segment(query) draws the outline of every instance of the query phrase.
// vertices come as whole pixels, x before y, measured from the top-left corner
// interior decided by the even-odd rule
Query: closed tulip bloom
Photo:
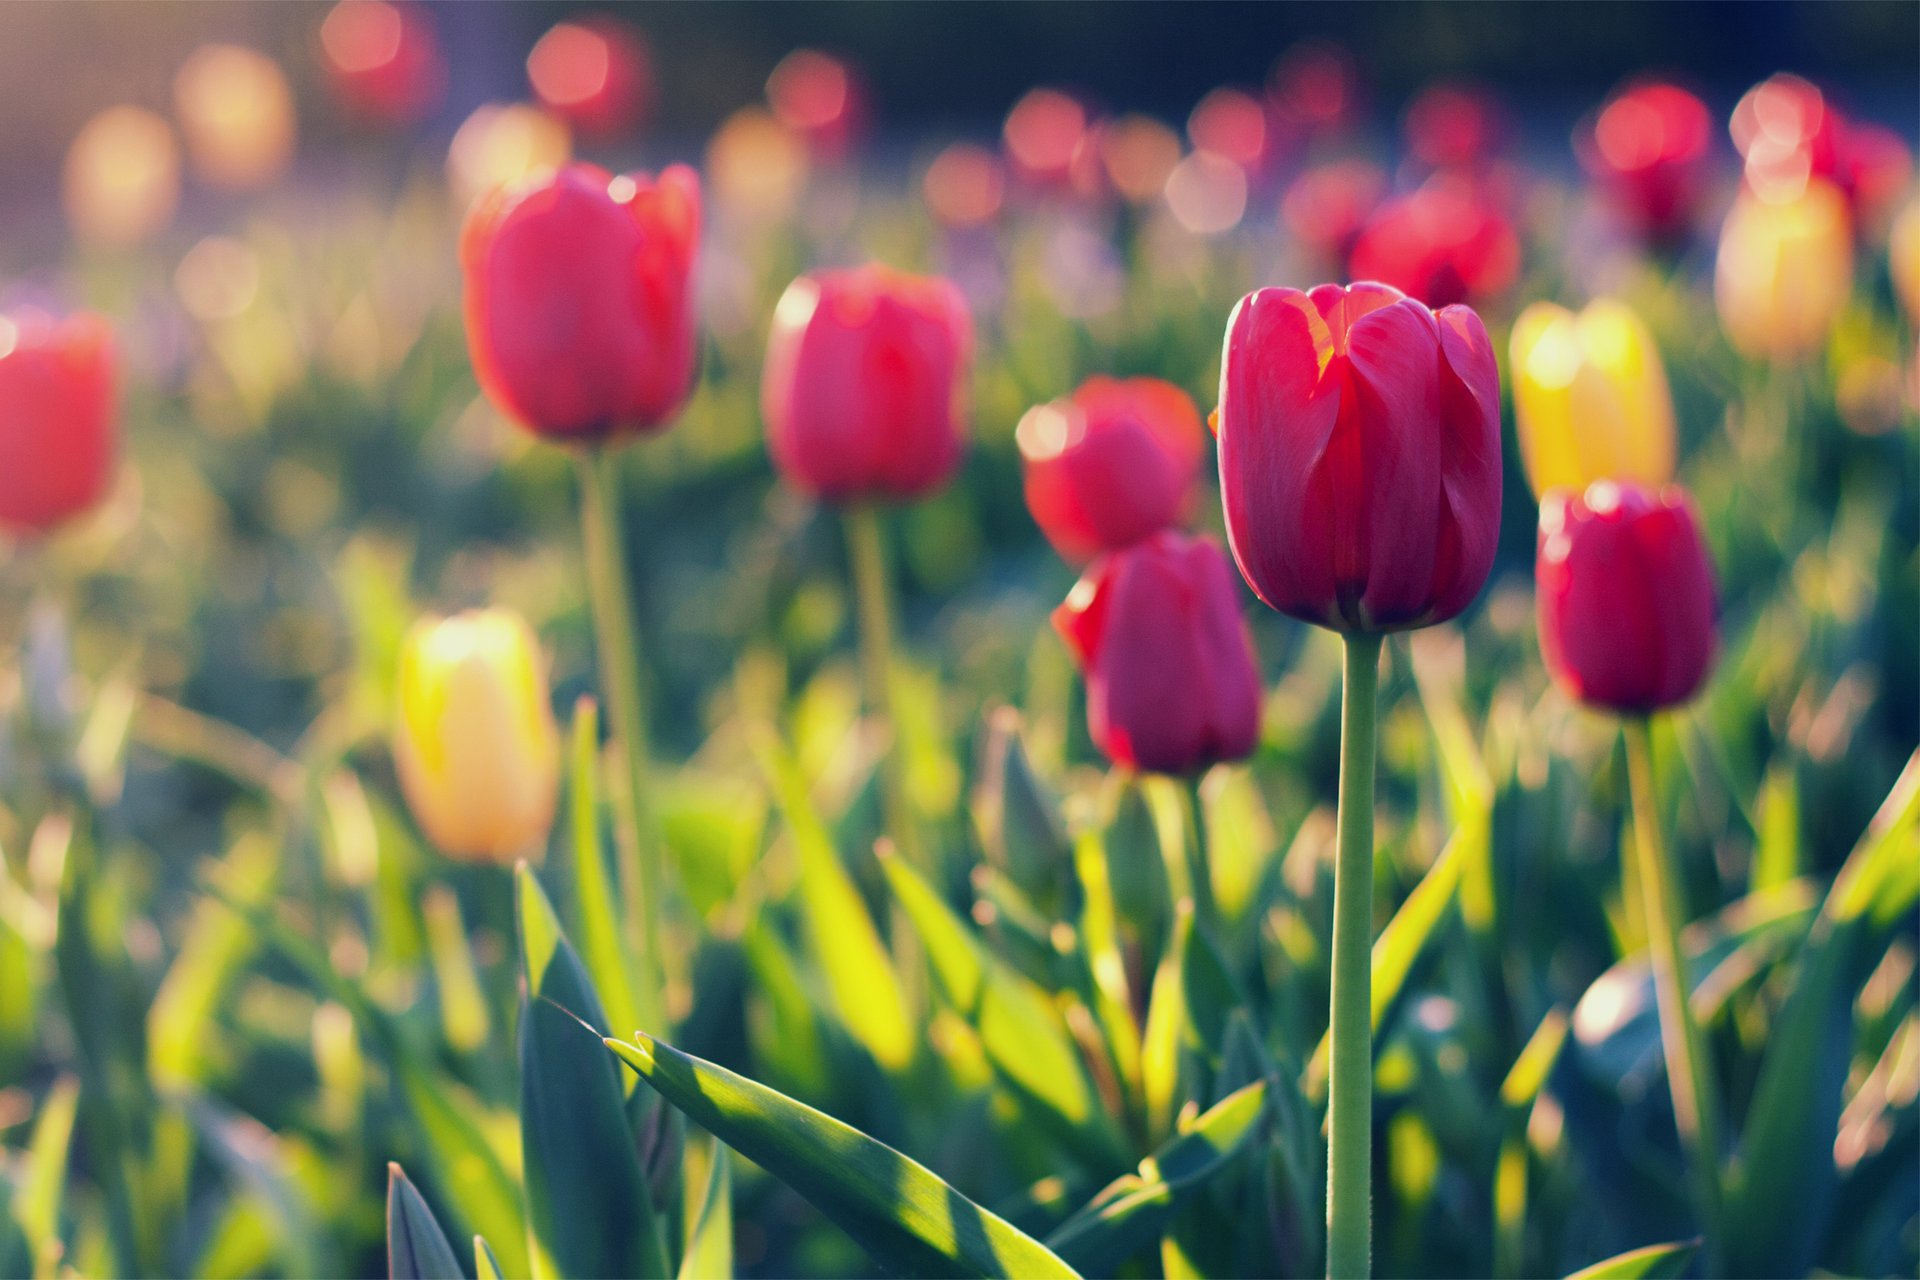
[[[1542,502],[1536,562],[1538,628],[1543,657],[1554,678],[1583,704],[1637,716],[1687,701],[1698,691],[1710,669],[1717,638],[1715,574],[1690,500],[1678,486],[1657,489],[1601,480],[1584,491],[1554,490]]]
[[[1343,632],[1382,632],[1425,626],[1456,616],[1474,600],[1492,565],[1500,512],[1501,466],[1498,375],[1491,344],[1476,313],[1460,305],[1433,311],[1384,284],[1364,283],[1311,290],[1263,289],[1242,299],[1228,322],[1217,419],[1222,495],[1230,544],[1243,576],[1266,604],[1295,618]]]
[[[1030,511],[1054,547],[1068,560],[1086,561],[1102,551],[1120,549],[1181,521],[1188,510],[1205,445],[1200,415],[1190,398],[1175,385],[1158,379],[1094,377],[1067,398],[1034,407],[1022,418],[1015,437],[1025,463],[1025,494]]]
[[[1847,206],[1839,191],[1830,183],[1813,178],[1796,196],[1774,202],[1746,192],[1738,197],[1721,231],[1714,289],[1722,326],[1734,347],[1749,358],[1787,360],[1808,356],[1823,346],[1850,295],[1852,283],[1852,249]]]
[[[519,614],[490,608],[443,619],[423,619],[407,634],[401,652],[393,752],[402,788],[411,811],[428,838],[447,855],[465,859],[504,862],[523,856],[541,858],[554,811],[558,782],[559,740],[535,636]]]
[[[1603,298],[1577,314],[1548,301],[1529,306],[1515,322],[1510,341],[1510,364],[1519,439],[1530,483],[1537,495],[1555,487],[1581,488],[1595,480],[1613,478],[1657,486],[1672,480],[1675,462],[1674,413],[1663,367],[1654,341],[1637,315],[1622,303]]]
[[[1069,646],[1087,681],[1089,733],[1102,752],[1121,766],[1166,774],[1193,774],[1215,763],[1246,758],[1257,743],[1261,692],[1249,636],[1226,558],[1213,540],[1165,531],[1096,560],[1053,616],[1053,624]]]
[[[970,315],[960,290],[946,279],[906,275],[880,265],[804,275],[789,286],[777,305],[766,356],[761,398],[773,461],[785,478],[800,490],[834,503],[914,499],[945,485],[958,465],[963,447],[972,329]]]
[[[693,267],[699,239],[701,203],[697,177],[685,166],[668,167],[656,179],[640,174],[616,177],[591,165],[572,165],[498,190],[475,205],[462,232],[461,256],[465,286],[464,312],[469,349],[480,385],[497,407],[539,436],[586,442],[660,429],[678,413],[693,387],[697,356]]]
[[[104,320],[85,314],[60,321],[33,310],[0,316],[0,526],[14,533],[45,533],[92,506],[107,489],[116,452],[116,358],[111,334]]]
[[[1595,119],[1591,131],[1576,136],[1576,149],[1585,168],[1596,178],[1607,196],[1643,236],[1669,243],[1684,236],[1691,226],[1705,179],[1713,127],[1706,104],[1687,90],[1671,84],[1652,82],[1635,85],[1611,99]]]

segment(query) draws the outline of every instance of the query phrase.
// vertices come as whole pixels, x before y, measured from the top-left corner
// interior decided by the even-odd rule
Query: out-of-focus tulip
[[[1233,229],[1244,215],[1248,199],[1247,173],[1236,163],[1212,152],[1197,151],[1184,158],[1168,175],[1165,192],[1167,206],[1175,221],[1188,231],[1202,235],[1217,235]]]
[[[1250,639],[1226,557],[1212,539],[1165,532],[1096,560],[1053,616],[1054,625],[1071,649],[1087,681],[1089,734],[1102,752],[1123,767],[1168,774],[1193,774],[1214,764],[1248,757],[1257,743],[1261,697]]]
[[[1377,208],[1388,187],[1386,173],[1376,165],[1358,158],[1331,162],[1303,172],[1289,187],[1282,204],[1282,216],[1288,231],[1327,264],[1337,265],[1346,262],[1364,225]]]
[[[1715,648],[1717,603],[1714,571],[1690,501],[1678,485],[1656,490],[1629,483],[1598,481],[1584,491],[1553,489],[1542,502],[1536,560],[1538,630],[1545,664],[1559,683],[1584,704],[1636,716],[1687,701],[1699,689],[1709,670]]]
[[[406,125],[420,120],[438,105],[446,89],[447,70],[437,33],[427,12],[415,4],[385,0],[339,0],[324,20],[320,33],[324,62],[337,98],[352,113],[387,125]]]
[[[532,105],[492,103],[477,108],[457,130],[450,145],[447,164],[449,184],[456,198],[464,206],[499,187],[566,165],[573,151],[567,125],[554,115]]]
[[[1025,494],[1030,511],[1054,547],[1068,560],[1086,561],[1103,551],[1123,548],[1181,521],[1188,509],[1205,447],[1199,412],[1184,391],[1160,379],[1091,377],[1071,397],[1036,406],[1023,416],[1015,435],[1025,466]]]
[[[0,525],[15,532],[45,533],[93,505],[107,489],[116,453],[116,357],[111,333],[104,320],[83,313],[60,321],[36,311],[19,311],[0,317]]]
[[[786,479],[801,490],[837,504],[877,499],[910,500],[943,486],[958,465],[964,440],[972,325],[964,298],[952,282],[873,266],[807,274],[790,285],[777,305],[767,351],[761,398],[773,461]]]
[[[1182,158],[1179,137],[1170,127],[1152,117],[1138,114],[1123,116],[1104,125],[1099,132],[1098,152],[1108,183],[1122,198],[1135,205],[1149,204],[1161,198],[1168,178]]]
[[[737,217],[753,224],[775,224],[791,214],[807,181],[809,165],[806,147],[800,136],[765,110],[747,106],[733,113],[709,141],[706,170],[712,186],[717,216]]]
[[[1583,130],[1576,138],[1576,150],[1585,168],[1597,179],[1609,201],[1646,238],[1671,244],[1691,229],[1705,180],[1713,125],[1706,105],[1687,90],[1671,84],[1647,81],[1630,87],[1613,97],[1595,118],[1590,132]]]
[[[806,140],[811,151],[824,161],[844,160],[863,135],[868,117],[867,94],[859,78],[845,60],[817,50],[801,49],[786,55],[770,74],[766,86],[767,99],[777,120]]]
[[[403,792],[418,825],[439,849],[456,858],[501,862],[543,857],[558,787],[559,740],[536,639],[526,621],[511,611],[495,608],[417,622],[403,641],[397,684],[398,711],[394,728],[393,753]]]
[[[1920,322],[1920,198],[1916,198],[1904,208],[1894,222],[1889,241],[1890,272],[1895,289],[1911,320]]]
[[[1843,166],[1837,178],[1854,211],[1856,233],[1862,236],[1877,235],[1886,224],[1907,189],[1914,172],[1914,158],[1903,138],[1897,132],[1876,124],[1849,123]]]
[[[1663,365],[1651,335],[1637,315],[1623,303],[1603,298],[1577,314],[1550,302],[1534,303],[1514,323],[1510,343],[1510,366],[1519,440],[1529,479],[1536,495],[1556,487],[1579,489],[1599,479],[1629,480],[1656,487],[1673,479],[1676,446],[1673,408]]]
[[[650,53],[644,37],[630,25],[612,17],[592,16],[557,24],[536,43],[527,60],[528,79],[539,101],[584,136],[601,139],[621,137],[643,125],[653,103],[654,81]]]
[[[1489,90],[1474,85],[1442,83],[1427,88],[1410,105],[1402,122],[1411,154],[1424,165],[1434,169],[1471,168],[1489,159],[1504,141],[1509,121],[1499,101]]]
[[[1241,299],[1227,327],[1217,418],[1222,497],[1230,543],[1243,576],[1266,604],[1288,615],[1339,631],[1381,632],[1431,625],[1461,613],[1475,598],[1492,565],[1500,513],[1501,459],[1498,374],[1492,346],[1476,313],[1459,305],[1435,311],[1383,284],[1321,285],[1310,292],[1268,287]]]
[[[64,202],[75,233],[84,241],[109,247],[136,244],[167,225],[177,208],[180,186],[179,155],[173,132],[161,116],[136,106],[116,106],[94,116],[77,135],[66,156],[63,178]]]
[[[295,137],[295,116],[292,93],[279,63],[255,50],[233,45],[211,44],[200,47],[181,67],[174,81],[175,103],[190,159],[201,177],[216,186],[238,190],[260,187],[283,172],[292,154]]]
[[[1787,360],[1812,354],[1825,342],[1849,297],[1852,285],[1852,248],[1847,208],[1841,193],[1830,183],[1812,178],[1796,196],[1776,202],[1745,191],[1737,199],[1722,229],[1716,266],[1715,291],[1722,326],[1734,347],[1749,358]]]
[[[1875,233],[1905,187],[1912,171],[1912,158],[1902,138],[1891,130],[1850,120],[1830,103],[1818,87],[1798,76],[1782,73],[1767,79],[1744,94],[1731,117],[1730,132],[1743,159],[1746,188],[1762,198],[1779,202],[1795,197],[1811,178],[1832,182],[1845,197],[1858,229]]]
[[[1195,149],[1210,152],[1231,161],[1242,168],[1251,179],[1264,172],[1269,157],[1268,120],[1265,104],[1251,94],[1231,87],[1222,87],[1209,92],[1195,107],[1188,119],[1188,135]]]
[[[1355,116],[1359,107],[1358,76],[1351,54],[1336,45],[1318,41],[1306,41],[1292,47],[1275,62],[1268,79],[1268,96],[1278,128],[1288,143],[1311,141],[1317,136],[1341,131]]]
[[[595,166],[575,165],[500,189],[474,206],[463,230],[461,246],[467,343],[480,385],[497,407],[539,436],[588,442],[663,427],[675,416],[692,389],[697,359],[693,271],[700,230],[700,195],[697,177],[685,166],[668,167],[656,179],[643,175],[612,176]]]
[[[957,229],[976,227],[992,221],[1001,209],[1005,188],[1004,173],[998,157],[988,149],[969,143],[955,143],[943,150],[934,160],[923,177],[922,194],[930,213],[944,226]]]
[[[1357,236],[1348,268],[1354,277],[1385,282],[1434,308],[1489,298],[1504,292],[1519,277],[1520,241],[1509,220],[1470,184],[1439,177],[1379,207]]]
[[[1085,106],[1071,95],[1055,89],[1037,88],[1024,95],[1009,112],[1002,129],[1006,152],[1016,173],[1028,183],[1043,187],[1066,187],[1071,184],[1073,163],[1087,141],[1091,122]]]

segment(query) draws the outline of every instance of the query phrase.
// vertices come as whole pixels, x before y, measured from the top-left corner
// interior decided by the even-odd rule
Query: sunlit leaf
[[[1647,1246],[1614,1256],[1571,1274],[1566,1280],[1673,1280],[1682,1275],[1701,1244],[1697,1240]]]
[[[706,1163],[706,1177],[700,1181],[705,1188],[697,1201],[690,1198],[687,1203],[688,1216],[678,1280],[720,1280],[733,1274],[733,1245],[732,1188],[729,1148],[721,1142],[707,1140],[695,1149]]]
[[[390,1163],[386,1214],[389,1275],[395,1280],[463,1280],[463,1273],[449,1242],[423,1199],[397,1163]]]

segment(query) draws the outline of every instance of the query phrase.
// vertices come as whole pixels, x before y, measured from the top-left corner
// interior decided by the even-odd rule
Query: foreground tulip
[[[1186,515],[1203,454],[1204,435],[1200,417],[1190,398],[1175,385],[1153,378],[1116,379],[1096,376],[1086,382],[1069,398],[1037,406],[1022,418],[1015,436],[1025,464],[1025,494],[1030,511],[1053,546],[1069,561],[1084,562],[1102,551],[1120,549],[1178,523]]]
[[[1529,479],[1537,496],[1555,487],[1580,488],[1597,479],[1621,479],[1659,486],[1672,479],[1675,462],[1674,414],[1663,366],[1651,336],[1637,315],[1622,303],[1599,299],[1577,314],[1550,302],[1537,303],[1524,310],[1514,324],[1510,342],[1510,365],[1519,440]]]
[[[677,414],[692,389],[697,357],[693,277],[701,221],[698,179],[687,167],[673,166],[654,179],[643,175],[614,177],[592,165],[575,165],[498,190],[477,204],[467,219],[461,242],[466,332],[476,375],[494,405],[539,436],[587,443],[662,428]]]
[[[1581,702],[1623,716],[1635,821],[1635,854],[1652,959],[1664,1051],[1677,1126],[1689,1154],[1701,1227],[1710,1251],[1718,1246],[1720,1153],[1717,1090],[1688,999],[1681,958],[1679,882],[1661,835],[1648,714],[1692,699],[1709,672],[1716,644],[1714,571],[1689,499],[1676,486],[1659,491],[1601,480],[1580,493],[1555,489],[1542,504],[1536,565],[1538,624],[1543,657],[1557,681]]]
[[[1251,644],[1227,558],[1213,540],[1165,531],[1096,559],[1053,617],[1053,625],[1069,645],[1087,681],[1089,730],[1097,747],[1118,765],[1173,775],[1193,774],[1219,762],[1243,759],[1255,748],[1261,698]]]
[[[44,534],[92,506],[107,489],[116,452],[115,382],[117,361],[110,332],[103,320],[86,314],[59,321],[38,312],[22,311],[0,317],[0,526],[14,533]]]
[[[523,618],[507,610],[490,609],[416,623],[403,642],[398,678],[398,709],[393,742],[394,759],[408,805],[430,840],[448,856],[505,863],[520,857],[541,858],[553,815],[558,784],[559,740],[535,637]]]
[[[1834,185],[1814,178],[1792,197],[1770,200],[1747,192],[1738,197],[1722,229],[1716,266],[1715,295],[1722,326],[1733,346],[1748,358],[1788,361],[1811,355],[1824,345],[1852,291],[1852,246],[1846,203]]]
[[[1611,99],[1596,117],[1591,132],[1576,138],[1576,149],[1585,168],[1595,177],[1610,200],[1645,238],[1670,245],[1685,236],[1691,225],[1704,184],[1713,124],[1706,105],[1690,92],[1673,84],[1652,82],[1635,85]]]
[[[835,503],[915,499],[946,484],[959,462],[965,433],[966,385],[972,342],[971,320],[963,296],[949,280],[909,276],[877,265],[850,270],[816,272],[794,281],[778,303],[768,344],[761,398],[772,457],[783,476],[799,490]]]
[[[1242,574],[1265,603],[1291,616],[1345,633],[1329,1045],[1328,1275],[1364,1276],[1370,1267],[1371,1107],[1371,944],[1376,697],[1381,633],[1446,621],[1471,604],[1491,568],[1498,531],[1501,465],[1498,373],[1490,342],[1476,313],[1457,305],[1436,312],[1385,285],[1367,283],[1311,290],[1265,289],[1243,298],[1228,321],[1217,415],[1222,495],[1230,541]]]

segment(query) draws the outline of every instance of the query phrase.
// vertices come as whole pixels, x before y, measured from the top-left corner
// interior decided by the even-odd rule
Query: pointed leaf
[[[463,1275],[452,1248],[424,1200],[397,1163],[388,1163],[389,1181],[386,1212],[389,1273],[393,1280],[463,1280]]]
[[[680,1280],[716,1280],[733,1275],[733,1231],[729,1148],[724,1143],[708,1139],[697,1149],[703,1153],[708,1164],[703,1193],[697,1205],[689,1201],[690,1218],[679,1274]]]
[[[503,1273],[498,1260],[484,1236],[475,1235],[474,1244],[477,1280],[503,1280]]]
[[[1647,1246],[1623,1253],[1594,1264],[1570,1275],[1566,1280],[1672,1280],[1682,1275],[1701,1243],[1698,1239]]]
[[[599,747],[597,705],[590,696],[578,699],[572,724],[568,784],[572,853],[572,913],[582,959],[614,1027],[655,1025],[660,1010],[643,1005],[630,975],[655,971],[625,950],[615,911],[617,897],[603,847],[598,794]]]

